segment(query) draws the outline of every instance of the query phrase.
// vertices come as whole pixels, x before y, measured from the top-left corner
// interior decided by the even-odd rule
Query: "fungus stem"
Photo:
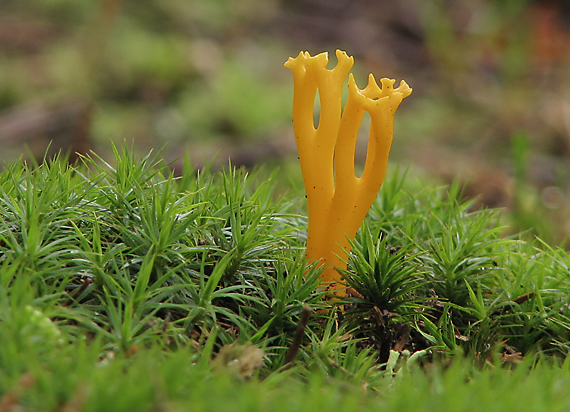
[[[346,268],[346,258],[350,250],[350,245],[376,197],[384,179],[393,136],[394,115],[402,100],[411,94],[412,89],[403,81],[394,89],[394,80],[384,78],[380,80],[382,87],[377,84],[373,76],[369,74],[368,85],[363,89],[359,89],[350,71],[355,60],[344,52],[336,50],[337,64],[333,69],[327,69],[328,53],[312,56],[307,52],[300,52],[297,57],[288,59],[285,66],[291,69],[294,78],[293,125],[308,203],[308,215],[309,221],[306,256],[310,262],[319,262],[326,267],[321,275],[324,282],[329,283],[329,288],[339,294],[345,294],[340,282],[341,276],[336,268]],[[354,155],[358,133],[365,111],[369,113],[371,120],[368,148],[364,170],[360,178],[355,175]],[[317,128],[313,123],[314,100],[318,89],[321,111]],[[343,110],[341,101],[343,84],[348,74],[348,99]]]

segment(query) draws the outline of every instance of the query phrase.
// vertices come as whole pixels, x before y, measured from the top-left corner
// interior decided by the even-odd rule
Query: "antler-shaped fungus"
[[[348,98],[343,111],[341,100],[343,84],[355,60],[344,52],[337,49],[336,53],[338,64],[331,70],[327,69],[328,52],[312,56],[307,52],[300,52],[296,58],[289,58],[285,64],[294,74],[293,125],[307,198],[309,222],[306,255],[310,262],[319,262],[326,267],[321,275],[324,282],[330,283],[329,288],[339,293],[341,276],[335,268],[346,268],[346,257],[350,251],[350,245],[376,197],[384,179],[393,136],[394,115],[402,100],[411,94],[412,90],[403,80],[397,88],[393,87],[395,80],[382,78],[380,88],[371,73],[365,89],[358,89],[352,73],[348,80]],[[369,112],[371,123],[367,154],[364,170],[360,177],[355,176],[354,159],[358,131],[365,111]],[[317,129],[314,124],[314,100],[318,89],[321,110]]]

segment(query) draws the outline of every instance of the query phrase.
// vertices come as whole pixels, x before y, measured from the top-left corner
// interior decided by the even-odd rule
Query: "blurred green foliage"
[[[140,2],[113,0],[76,2],[64,1],[31,1],[3,3],[1,16],[8,21],[17,22],[23,37],[37,26],[46,34],[43,38],[30,40],[29,51],[22,43],[17,50],[0,50],[0,109],[7,109],[35,99],[56,103],[71,99],[93,103],[96,108],[91,127],[91,138],[108,149],[108,140],[120,141],[133,139],[143,148],[161,146],[170,141],[175,146],[191,141],[196,142],[212,139],[245,139],[267,135],[289,123],[290,90],[286,73],[275,76],[276,68],[281,66],[286,54],[271,44],[259,43],[240,33],[272,9],[272,3],[215,1],[207,2],[156,1]]]
[[[292,80],[281,64],[300,50],[309,50],[312,54],[342,48],[356,57],[355,74],[360,81],[370,71],[378,77],[405,78],[414,90],[414,95],[398,113],[391,160],[448,183],[456,179],[467,182],[469,196],[479,196],[481,206],[500,206],[514,211],[513,221],[517,229],[546,228],[537,231],[549,242],[559,243],[570,233],[569,182],[570,131],[567,120],[570,85],[567,74],[570,60],[567,44],[570,38],[568,7],[561,1],[451,0],[394,2],[387,0],[322,3],[313,1],[149,0],[141,3],[133,0],[4,0],[0,6],[0,146],[3,160],[19,156],[23,146],[13,142],[3,143],[3,114],[40,102],[52,110],[85,104],[89,113],[85,134],[90,139],[89,147],[108,158],[110,140],[118,144],[134,141],[139,155],[168,144],[164,156],[174,159],[186,151],[196,160],[210,159],[223,148],[280,141],[293,142],[290,123]],[[529,146],[524,186],[516,175],[512,146],[520,133],[526,134]],[[40,157],[49,141],[64,133],[59,131],[22,140]],[[525,219],[519,212],[522,203],[528,205]],[[263,153],[252,156],[254,161],[265,161]],[[69,148],[66,140],[54,148]]]

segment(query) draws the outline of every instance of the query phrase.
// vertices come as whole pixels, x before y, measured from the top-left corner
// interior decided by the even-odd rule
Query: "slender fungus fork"
[[[411,94],[412,90],[403,80],[397,88],[393,87],[395,80],[382,78],[380,88],[371,73],[365,89],[358,89],[352,73],[348,79],[348,98],[343,111],[341,100],[343,84],[355,60],[344,52],[337,49],[336,53],[338,64],[331,70],[327,69],[328,52],[312,56],[307,52],[300,52],[296,58],[289,58],[285,65],[292,71],[294,79],[293,125],[307,197],[309,223],[306,256],[310,262],[320,262],[325,267],[322,276],[323,282],[329,283],[329,289],[340,295],[346,294],[339,283],[341,276],[336,268],[346,268],[346,258],[350,250],[350,245],[376,197],[384,179],[393,136],[394,115],[402,100]],[[364,170],[360,177],[355,176],[354,157],[358,132],[365,111],[369,113],[371,120],[368,148]],[[318,89],[321,110],[317,129],[314,125],[314,100]]]

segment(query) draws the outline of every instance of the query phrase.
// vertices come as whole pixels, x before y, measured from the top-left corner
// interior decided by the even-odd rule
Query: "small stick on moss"
[[[299,320],[297,326],[293,340],[285,358],[284,365],[290,365],[295,359],[301,345],[310,314],[311,310],[309,306],[305,305],[302,312]]]
[[[531,292],[522,295],[512,300],[519,305],[525,302],[534,297],[534,293],[533,291],[529,291]]]
[[[73,293],[69,295],[68,299],[63,303],[63,306],[68,306],[72,304],[86,289],[92,282],[93,281],[89,278],[83,278],[81,284]]]

